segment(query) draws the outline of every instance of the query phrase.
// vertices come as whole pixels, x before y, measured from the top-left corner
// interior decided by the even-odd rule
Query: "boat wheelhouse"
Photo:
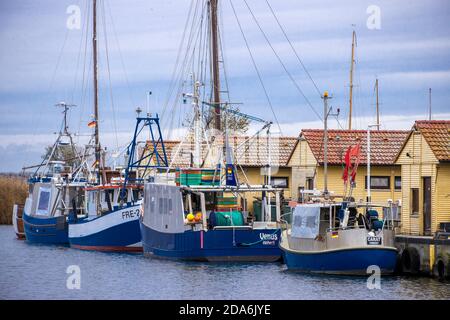
[[[70,211],[73,209],[72,204],[82,201],[80,195],[85,183],[83,182],[68,181],[59,174],[55,174],[50,177],[36,178],[29,179],[29,194],[26,200],[22,216],[24,225],[24,229],[27,241],[33,243],[56,244],[68,244],[68,228],[67,217]]]

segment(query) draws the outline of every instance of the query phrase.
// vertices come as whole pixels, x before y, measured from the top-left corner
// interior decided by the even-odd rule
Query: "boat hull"
[[[80,219],[75,222],[69,222],[69,238],[70,246],[77,249],[98,251],[111,252],[142,252],[141,237],[139,227],[139,220],[140,210],[139,206],[133,206],[114,211],[104,215],[93,218]]]
[[[31,243],[47,244],[68,245],[68,225],[66,216],[50,217],[33,217],[28,215],[24,212],[22,217],[23,221],[26,240]]]
[[[289,270],[317,273],[352,275],[367,275],[368,267],[374,265],[379,267],[382,274],[393,274],[397,259],[397,249],[389,247],[379,247],[377,248],[352,248],[310,253],[293,251],[283,248],[283,258]]]
[[[234,229],[226,229],[202,231],[187,231],[180,233],[166,233],[155,230],[147,226],[141,222],[140,224],[144,255],[170,259],[197,261],[222,262],[274,262],[281,259],[281,251],[278,246],[278,242],[280,238],[280,229]]]
[[[24,230],[23,213],[23,206],[21,205],[14,205],[13,212],[12,221],[16,236],[19,240],[25,240],[26,238]]]

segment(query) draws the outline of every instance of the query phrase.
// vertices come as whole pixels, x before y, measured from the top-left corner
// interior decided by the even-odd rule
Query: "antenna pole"
[[[431,88],[429,88],[429,119],[431,122],[432,118],[432,111],[431,96]]]
[[[349,102],[349,114],[348,129],[351,130],[352,128],[352,117],[353,97],[353,80],[354,60],[354,52],[356,40],[356,34],[354,30],[353,29],[352,38],[352,46],[351,57],[350,76],[350,83]]]
[[[218,36],[218,23],[217,18],[218,0],[209,0],[210,8],[211,35],[212,65],[213,87],[213,104],[215,105],[214,112],[214,117],[215,129],[221,131],[221,120],[220,97],[220,90],[219,67],[219,59]]]
[[[327,175],[328,159],[328,147],[327,149],[328,143],[327,121],[328,115],[328,101],[329,97],[327,92],[326,90],[323,96],[324,104],[324,193],[326,200],[328,197]]]
[[[377,120],[376,122],[378,131],[380,129],[380,125],[379,112],[379,98],[378,89],[379,91],[378,83],[378,79],[376,79],[376,85],[375,83],[376,89],[376,109]]]

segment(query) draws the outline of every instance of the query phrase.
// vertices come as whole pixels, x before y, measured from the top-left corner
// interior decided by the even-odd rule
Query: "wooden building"
[[[431,235],[437,230],[441,222],[450,222],[450,120],[433,120],[431,121],[416,121],[395,160],[396,165],[401,165],[402,187],[402,233],[412,235]]]

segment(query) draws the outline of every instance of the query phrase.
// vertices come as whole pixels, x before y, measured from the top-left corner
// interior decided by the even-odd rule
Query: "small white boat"
[[[390,210],[390,206],[382,206],[384,213],[381,220],[378,211],[374,210],[374,206],[369,204],[359,204],[346,202],[336,203],[326,203],[298,204],[293,212],[282,217],[284,226],[281,238],[280,247],[283,252],[283,256],[288,269],[316,273],[356,275],[367,275],[368,268],[372,266],[378,267],[382,274],[390,274],[394,272],[397,259],[397,250],[394,245],[394,224]],[[362,209],[364,213],[357,211]]]

